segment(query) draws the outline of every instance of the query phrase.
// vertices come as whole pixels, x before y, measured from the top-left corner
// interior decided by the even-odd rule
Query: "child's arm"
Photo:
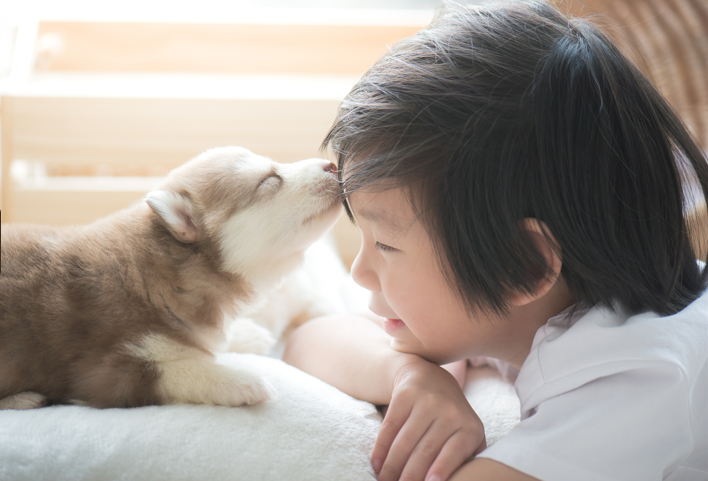
[[[463,466],[450,478],[450,481],[467,481],[484,480],[507,481],[539,481],[538,479],[530,476],[499,462],[486,458],[477,458]],[[428,478],[424,478],[429,481]]]
[[[485,448],[483,425],[468,403],[457,381],[448,371],[417,356],[394,351],[389,346],[390,338],[379,326],[367,319],[349,314],[316,319],[305,324],[292,334],[284,355],[284,360],[353,396],[379,405],[390,404],[372,454],[372,461],[375,471],[380,472],[379,481],[396,480],[403,474],[413,479],[427,479],[436,473],[444,481],[473,454]]]
[[[396,372],[407,364],[419,360],[417,356],[398,353],[389,348],[390,338],[382,329],[368,319],[353,315],[340,315],[320,318],[307,322],[292,333],[285,350],[283,360],[357,398],[379,405],[386,405],[390,403],[393,386],[392,380]]]

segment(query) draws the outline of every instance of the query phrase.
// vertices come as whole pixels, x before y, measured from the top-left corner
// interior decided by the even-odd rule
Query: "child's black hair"
[[[707,162],[675,112],[645,77],[599,29],[586,20],[568,18],[546,3],[525,2],[475,8],[447,4],[428,29],[395,44],[362,78],[345,99],[323,146],[334,148],[342,174],[345,196],[361,188],[403,187],[436,245],[441,268],[466,305],[506,313],[510,291],[532,292],[547,270],[546,262],[519,223],[524,217],[543,220],[561,250],[562,276],[580,308],[601,305],[634,313],[650,310],[662,315],[676,314],[705,290],[708,272],[698,267],[685,218],[687,177],[693,177],[704,197],[708,189]]]

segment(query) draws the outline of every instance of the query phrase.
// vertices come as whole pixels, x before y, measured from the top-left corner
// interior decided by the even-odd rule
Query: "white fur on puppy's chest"
[[[269,330],[256,324],[253,320],[246,318],[234,320],[228,328],[227,326],[228,351],[239,353],[252,353],[262,355],[267,354],[276,343],[276,339]]]

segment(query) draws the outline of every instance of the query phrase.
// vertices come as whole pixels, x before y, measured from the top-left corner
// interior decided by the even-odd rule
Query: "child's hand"
[[[444,481],[471,456],[486,448],[486,444],[483,424],[469,404],[456,380],[448,371],[422,359],[407,365],[398,372],[395,380],[392,398],[372,454],[372,465],[379,476],[378,481],[394,481],[404,476],[408,480]]]

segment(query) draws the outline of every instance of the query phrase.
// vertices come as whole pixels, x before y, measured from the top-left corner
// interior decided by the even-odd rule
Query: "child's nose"
[[[351,269],[352,279],[358,284],[368,290],[374,292],[380,291],[380,284],[377,276],[375,272],[371,267],[368,259],[364,252],[363,245],[361,249],[353,262]]]

